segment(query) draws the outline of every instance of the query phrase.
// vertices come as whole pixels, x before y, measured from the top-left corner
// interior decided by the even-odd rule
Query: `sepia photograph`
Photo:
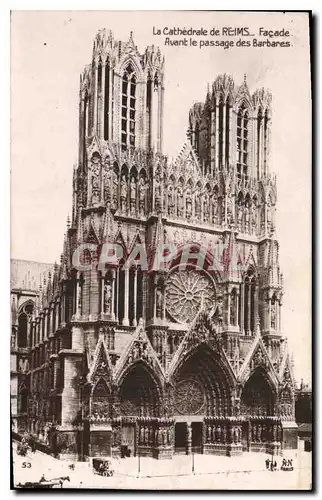
[[[311,12],[217,11],[15,11],[11,12],[10,72],[11,117],[10,414],[12,489],[205,490],[312,490],[312,299],[311,295],[312,213],[312,110],[310,40]]]

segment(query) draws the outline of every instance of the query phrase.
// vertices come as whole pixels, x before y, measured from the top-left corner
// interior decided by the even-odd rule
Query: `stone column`
[[[59,298],[55,304],[55,318],[56,316],[55,323],[55,329],[56,331],[59,327],[59,311],[60,305],[60,301]]]
[[[229,328],[230,325],[230,302],[231,300],[230,291],[228,291],[227,296],[227,324]]]
[[[44,311],[43,322],[43,339],[46,339],[47,337],[47,333],[48,317],[48,310],[46,307]]]
[[[240,296],[238,291],[236,294],[236,324],[237,328],[240,328],[240,313],[239,306]]]
[[[137,269],[135,266],[134,271],[134,289],[133,306],[133,310],[134,308],[133,315],[133,326],[137,326]]]
[[[101,105],[100,114],[100,135],[103,140],[104,138],[104,119],[105,99],[105,72],[106,68],[105,63],[102,65],[101,84],[101,97],[100,101]]]
[[[79,109],[79,134],[80,138],[79,143],[79,155],[80,163],[83,164],[84,140],[84,131],[86,135],[86,131],[84,125],[86,124],[85,107],[85,100],[84,96],[81,95]]]
[[[98,95],[98,66],[96,61],[95,63],[95,79],[94,98],[94,108],[93,127],[93,134],[94,136],[97,132],[97,115]]]
[[[268,301],[268,327],[267,327],[269,331],[271,328],[271,298],[269,294]]]
[[[124,272],[125,272],[124,292],[124,312],[123,323],[122,321],[123,326],[129,326],[129,310],[128,312],[129,306],[129,269],[130,268],[126,267]]]
[[[252,288],[249,284],[248,287],[248,298],[247,296],[248,302],[248,309],[247,324],[247,329],[248,335],[251,334],[251,294],[251,288]]]
[[[213,109],[211,112],[211,175],[213,175],[215,170],[215,163],[216,145],[216,119],[215,112]]]
[[[222,162],[223,168],[226,164],[226,154],[225,156],[226,148],[226,122],[227,118],[226,113],[226,105],[224,102],[223,107],[223,120],[222,125],[223,123],[222,140]]]
[[[113,74],[113,70],[110,66],[109,73],[109,101],[108,128],[108,137],[109,141],[113,141],[112,135],[113,131],[113,121],[112,123],[113,115],[113,96],[114,84],[113,79],[114,81]]]
[[[229,127],[228,141],[227,150],[227,166],[229,166],[230,160],[230,152],[232,141],[232,106],[229,105]]]
[[[101,278],[101,315],[103,315],[105,311],[104,296],[104,292],[105,276],[102,271]]]
[[[81,314],[80,302],[81,296],[81,290],[80,275],[78,274],[76,281],[76,306],[75,313],[76,317],[79,317]]]
[[[153,311],[153,321],[154,325],[156,321],[156,301],[157,303],[156,297],[157,291],[157,287],[154,283],[154,294]]]
[[[115,270],[114,268],[112,275],[112,291],[111,310],[111,318],[114,322],[115,318],[115,306],[116,288],[116,279]]]
[[[261,165],[261,169],[263,173],[266,173],[264,169],[264,130],[264,124],[265,118],[263,115],[261,122],[261,128],[260,133],[261,139],[260,137],[261,145],[260,149],[261,149],[260,153]]]
[[[189,455],[191,454],[192,438],[192,433],[191,424],[189,421],[187,424],[187,455]]]
[[[64,283],[63,285],[63,293],[61,297],[61,323],[65,323],[66,321],[66,287]]]
[[[219,106],[217,102],[216,103],[216,117],[215,121],[216,123],[215,127],[216,139],[216,168],[218,171],[219,167]]]
[[[259,319],[259,288],[258,284],[255,285],[254,302],[254,328],[256,332],[257,324],[257,323]]]
[[[245,286],[244,281],[241,285],[241,294],[240,301],[241,299],[240,317],[240,330],[243,334],[244,332],[244,309],[245,291]]]
[[[161,82],[159,83],[158,92],[158,121],[157,140],[157,152],[161,154],[161,139],[162,129],[161,131],[162,125],[162,95]],[[162,203],[163,197],[162,195],[161,203]]]
[[[117,321],[119,321],[119,293],[118,295],[119,287],[119,268],[116,269],[116,274],[114,286],[115,296],[115,309],[116,313],[115,313]]]

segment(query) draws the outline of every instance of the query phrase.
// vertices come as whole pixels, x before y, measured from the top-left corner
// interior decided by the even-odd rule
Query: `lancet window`
[[[243,178],[247,180],[248,172],[248,143],[249,145],[248,128],[249,118],[247,109],[243,104],[239,110],[237,116],[237,175],[239,179]]]
[[[126,149],[127,147],[135,145],[135,134],[136,112],[136,77],[130,64],[129,63],[124,73],[122,79],[121,113],[121,139],[122,149]]]

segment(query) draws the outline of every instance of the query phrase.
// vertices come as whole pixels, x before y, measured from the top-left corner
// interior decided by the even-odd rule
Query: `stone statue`
[[[162,318],[163,314],[163,294],[161,289],[159,288],[157,288],[156,293],[156,314],[157,318]]]
[[[206,194],[203,199],[203,219],[205,222],[209,222],[209,198],[207,194]]]
[[[195,196],[195,216],[198,218],[196,219],[200,219],[201,215],[201,204],[200,193],[197,192]]]
[[[100,178],[101,166],[99,157],[94,155],[91,162],[91,182],[92,196],[91,201],[94,206],[100,203]]]
[[[245,208],[245,232],[249,233],[250,229],[250,213],[249,208],[247,205]]]
[[[232,199],[230,195],[231,194],[227,194],[226,198],[227,210],[227,223],[230,224],[232,223],[234,219],[233,210],[233,206]]]
[[[217,223],[218,221],[218,203],[217,196],[218,195],[214,194],[212,200],[212,213],[213,223]]]
[[[276,327],[276,305],[275,301],[274,304],[272,301],[271,308],[271,328],[275,329]]]
[[[235,293],[232,293],[230,299],[230,323],[231,325],[235,325],[236,321],[236,297]]]
[[[242,222],[243,214],[242,207],[240,204],[238,207],[238,212],[237,219],[238,229],[240,233],[242,230]]]
[[[132,177],[131,181],[130,190],[131,213],[135,212],[136,206],[136,182],[134,177]]]
[[[104,186],[104,200],[106,203],[110,203],[111,199],[111,188],[112,178],[112,174],[111,170],[107,170],[105,173]]]
[[[183,194],[182,189],[179,185],[177,192],[177,210],[178,210],[177,214],[179,217],[183,217]]]
[[[172,186],[169,186],[168,191],[168,215],[174,215],[174,203],[173,194],[173,190]]]
[[[112,206],[111,208],[115,209],[117,208],[118,190],[118,176],[114,169],[111,174],[112,184]]]
[[[216,310],[217,314],[218,323],[221,325],[222,325],[223,319],[223,304],[222,297],[219,296],[218,298],[217,311]]]
[[[155,202],[155,206],[156,210],[159,210],[161,207],[161,186],[160,175],[157,171],[154,182],[155,190],[154,188]]]
[[[11,341],[11,347],[14,348],[15,348],[16,344],[16,332],[15,328],[12,328]]]
[[[109,314],[111,313],[111,309],[112,291],[112,286],[110,282],[107,282],[104,287],[104,305],[105,313]]]
[[[128,190],[127,187],[127,183],[125,175],[123,174],[121,182],[121,208],[122,212],[125,212],[127,207],[127,194]]]
[[[188,190],[186,196],[186,216],[189,220],[192,214],[192,202],[190,190]]]
[[[145,182],[143,177],[141,177],[139,183],[139,207],[140,215],[144,215],[145,211],[145,207],[146,191],[146,187]]]

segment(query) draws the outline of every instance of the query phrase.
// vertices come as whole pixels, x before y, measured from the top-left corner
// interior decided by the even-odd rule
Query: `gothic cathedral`
[[[279,247],[275,235],[276,179],[270,170],[271,94],[262,88],[251,94],[245,78],[239,86],[226,74],[218,76],[208,89],[204,102],[193,105],[187,117],[187,140],[174,162],[163,154],[164,60],[159,49],[151,45],[140,55],[131,35],[127,43],[116,41],[111,32],[101,30],[94,40],[92,62],[81,75],[79,101],[79,159],[73,175],[73,219],[68,221],[60,263],[56,264],[28,305],[13,303],[11,352],[17,364],[17,404],[12,416],[15,429],[32,432],[63,456],[113,456],[136,455],[169,458],[176,453],[194,453],[235,455],[250,451],[264,451],[277,454],[284,448],[297,448],[293,367],[282,332],[283,277],[279,265]],[[101,253],[108,243],[115,258],[102,258]],[[166,262],[155,265],[157,255]]]

